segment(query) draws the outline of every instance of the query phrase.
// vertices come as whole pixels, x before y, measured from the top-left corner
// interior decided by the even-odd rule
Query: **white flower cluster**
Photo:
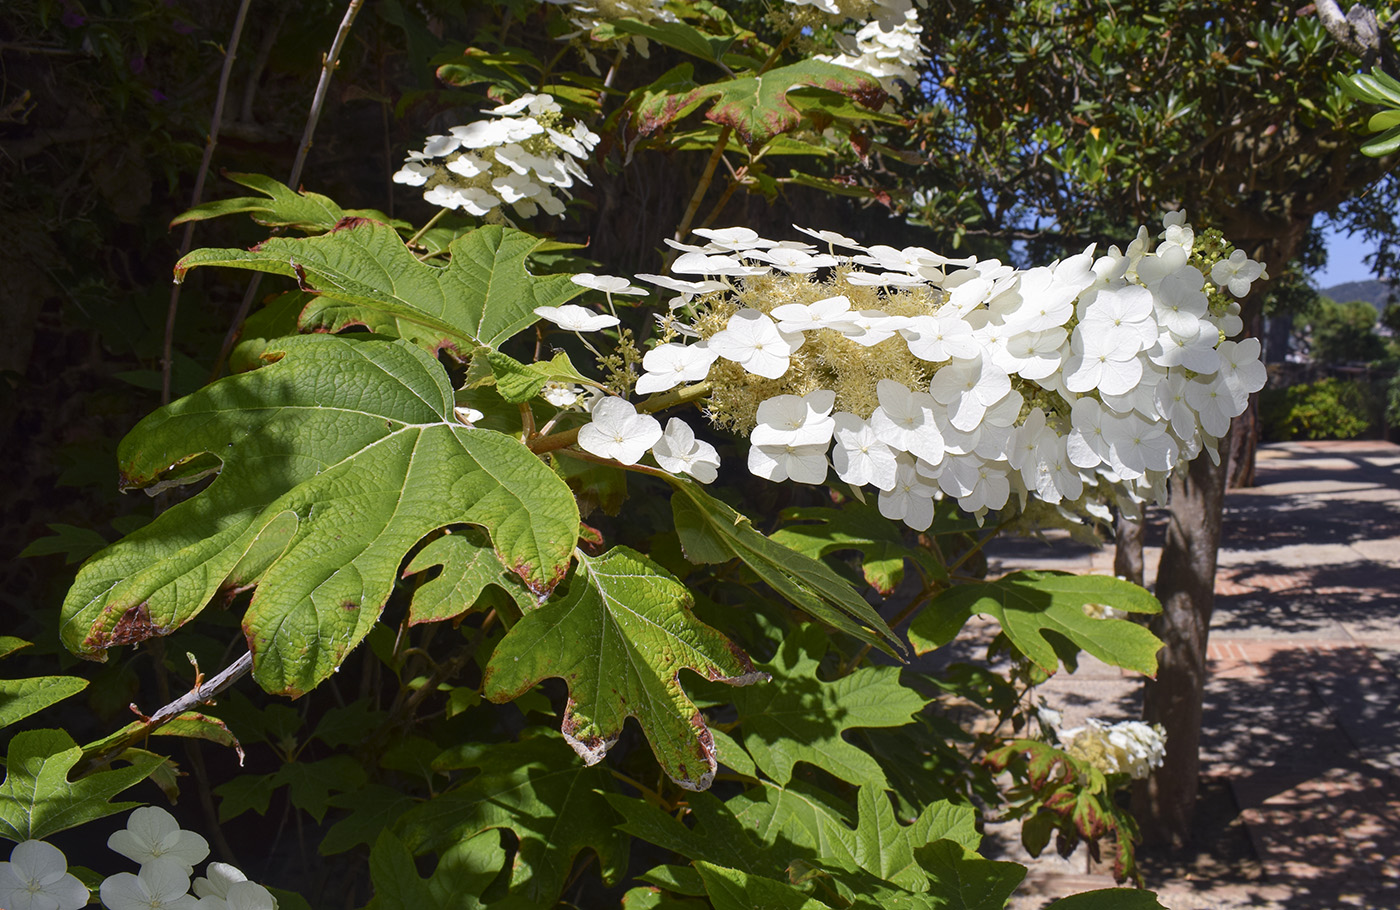
[[[1145,779],[1153,769],[1161,766],[1164,760],[1166,735],[1163,727],[1158,724],[1149,725],[1138,721],[1126,721],[1109,725],[1090,717],[1084,726],[1057,731],[1062,748],[1071,755],[1092,765],[1105,774],[1125,773],[1134,779]]]
[[[887,92],[902,98],[899,81],[912,85],[918,82],[920,69],[928,58],[921,44],[921,27],[918,23],[916,13],[911,9],[906,12],[902,21],[891,22],[887,19],[876,19],[864,24],[854,36],[838,35],[836,41],[842,53],[838,55],[817,55],[815,59],[863,72],[876,77]]]
[[[589,183],[580,163],[587,160],[600,138],[577,120],[567,133],[562,131],[561,108],[550,95],[525,94],[515,101],[487,111],[495,117],[452,128],[447,135],[430,136],[423,150],[410,152],[401,170],[392,175],[394,182],[424,188],[424,200],[447,209],[461,209],[478,218],[507,203],[522,217],[530,217],[542,210],[553,217],[564,213],[565,203],[553,193],[556,189],[566,197],[575,180]]]
[[[180,829],[174,817],[159,807],[144,807],[131,812],[126,828],[113,833],[107,842],[110,849],[139,864],[139,873],[117,873],[103,880],[99,890],[102,904],[111,910],[276,910],[277,901],[265,887],[250,881],[234,866],[215,862],[207,864],[204,875],[191,882],[194,866],[209,856],[209,843],[196,833]],[[67,871],[67,859],[58,848],[35,839],[16,845],[8,862],[0,863],[0,906],[8,910],[77,910],[89,903],[89,888]]]
[[[1106,517],[1105,501],[1128,509],[1163,494],[1168,473],[1205,450],[1211,453],[1266,377],[1257,340],[1225,341],[1242,329],[1238,304],[1206,289],[1204,274],[1189,262],[1190,227],[1172,218],[1166,239],[1152,251],[1145,229],[1124,253],[1114,246],[1096,259],[1093,248],[1049,266],[1017,270],[993,260],[950,259],[923,248],[867,247],[833,232],[799,229],[826,245],[765,240],[750,229],[700,230],[705,246],[684,245],[671,271],[686,278],[642,275],[642,279],[679,293],[662,325],[700,339],[691,345],[668,341],[646,353],[637,391],[651,394],[710,378],[710,417],[750,434],[749,470],[769,480],[823,483],[830,467],[852,487],[875,486],[882,514],[922,531],[931,525],[935,501],[947,495],[976,516],[1030,496]],[[659,424],[633,442],[632,406],[618,398],[594,408],[598,438],[585,427],[579,445],[600,456],[634,464],[660,434]],[[1232,257],[1212,267],[1212,280],[1240,296],[1263,271],[1258,264]],[[738,402],[747,393],[755,406],[744,414]],[[694,326],[676,321],[688,312]]]

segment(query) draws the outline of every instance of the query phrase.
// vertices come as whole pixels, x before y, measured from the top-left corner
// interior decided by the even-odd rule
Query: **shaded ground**
[[[1203,782],[1193,847],[1181,855],[1143,855],[1147,883],[1171,910],[1330,910],[1337,907],[1400,908],[1400,446],[1372,441],[1271,444],[1261,449],[1256,488],[1229,493],[1216,591],[1203,736]],[[1138,717],[1141,683],[1114,668],[1090,660],[1073,676],[1059,676],[1043,689],[1071,726],[1089,715],[1114,720]],[[1050,568],[1111,573],[1112,554],[1059,540],[1051,547],[1027,540],[998,547],[992,568]],[[1029,909],[1043,907],[1050,897],[1112,884],[1093,872],[1082,855],[1067,860],[1041,858],[1013,907]],[[1148,579],[1155,577],[1158,548],[1147,548]]]

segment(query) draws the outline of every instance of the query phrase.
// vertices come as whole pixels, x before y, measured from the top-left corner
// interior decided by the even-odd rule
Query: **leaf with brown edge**
[[[498,645],[485,671],[484,695],[500,703],[517,697],[547,677],[564,678],[571,692],[561,729],[565,738],[588,765],[599,762],[620,735],[627,716],[638,720],[663,770],[682,787],[695,790],[708,789],[716,770],[713,740],[702,714],[681,688],[680,671],[688,668],[708,680],[742,686],[767,679],[730,639],[692,616],[692,595],[664,569],[638,552],[620,546],[595,559],[576,552],[576,568],[567,592],[524,616]]]
[[[119,446],[121,474],[129,485],[149,487],[163,482],[169,471],[210,458],[222,464],[212,484],[85,562],[62,607],[61,636],[68,649],[97,660],[109,646],[167,633],[190,620],[222,593],[255,589],[242,625],[254,658],[253,676],[266,691],[301,694],[324,680],[369,633],[393,589],[405,556],[441,528],[472,524],[488,533],[495,558],[540,596],[565,576],[580,522],[568,486],[515,437],[463,425],[454,418],[454,393],[445,369],[430,354],[406,342],[365,335],[310,335],[279,339],[271,354],[276,360],[254,371],[225,378],[150,415]]]
[[[663,77],[672,90],[635,94],[634,125],[644,135],[654,133],[687,115],[704,102],[714,100],[705,115],[710,121],[732,128],[740,140],[755,150],[776,136],[793,131],[806,122],[810,124],[814,112],[828,123],[839,113],[851,114],[852,119],[883,119],[879,111],[888,96],[876,78],[855,70],[818,60],[807,60],[755,75],[689,88],[684,85],[690,71],[678,67]],[[817,88],[852,100],[860,106],[847,111],[834,104],[820,105],[812,94],[803,97],[800,108],[787,97],[789,91],[801,87]]]

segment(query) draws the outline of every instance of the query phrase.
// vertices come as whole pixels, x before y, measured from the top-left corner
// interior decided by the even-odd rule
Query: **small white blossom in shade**
[[[583,388],[565,383],[554,381],[547,381],[541,391],[541,396],[550,404],[557,408],[569,408],[574,406],[583,394]]]
[[[67,870],[66,856],[57,848],[39,840],[29,840],[16,845],[11,852],[9,862],[0,863],[0,906],[10,910],[77,910],[87,904],[90,896],[87,887]]]
[[[802,344],[801,334],[782,333],[770,317],[756,309],[743,309],[728,319],[725,329],[708,338],[709,347],[719,356],[740,364],[747,372],[771,379],[777,379],[787,372],[791,356]]]
[[[470,154],[464,153],[446,164],[446,168],[450,171],[466,178],[475,177],[490,170],[490,163]]]
[[[608,397],[597,403],[593,409],[591,422],[579,429],[578,445],[587,452],[628,465],[636,464],[664,434],[660,423],[650,415],[638,414],[634,406],[622,398]]]
[[[609,275],[596,275],[589,273],[582,273],[571,276],[571,281],[580,286],[610,294],[646,296],[649,292],[642,288],[632,285],[628,279]]]
[[[854,330],[854,325],[849,321],[850,299],[843,294],[804,304],[799,303],[782,305],[773,309],[770,315],[776,319],[779,331],[791,333],[829,328],[838,331]]]
[[[868,422],[849,412],[837,412],[832,415],[835,426],[831,460],[837,476],[855,488],[871,484],[883,491],[893,490],[897,474],[897,460],[894,452],[880,440]]]
[[[170,860],[185,869],[188,875],[196,864],[208,857],[210,850],[207,841],[197,833],[181,829],[176,820],[170,813],[158,807],[143,807],[134,810],[128,818],[126,828],[116,831],[109,837],[107,844],[110,849],[142,865],[158,859]]]
[[[662,344],[647,352],[642,361],[644,373],[637,381],[635,389],[640,394],[650,394],[667,390],[686,382],[697,382],[705,379],[717,355],[706,342],[702,341],[695,345]]]
[[[900,331],[913,355],[928,362],[939,363],[952,359],[972,359],[978,356],[981,350],[971,325],[954,311],[943,314],[913,317],[909,325]]]
[[[1039,468],[1034,489],[1037,495],[1045,501],[1053,503],[1065,500],[1075,501],[1083,494],[1083,480],[1078,469],[1068,460],[1067,441],[1064,437],[1055,436],[1053,442],[1038,451]]]
[[[1220,287],[1227,288],[1235,297],[1243,297],[1248,293],[1252,283],[1264,276],[1264,265],[1251,259],[1241,250],[1235,250],[1228,259],[1219,261],[1212,266],[1210,277],[1212,282]]]
[[[988,356],[980,355],[976,359],[956,361],[938,370],[930,382],[929,393],[941,404],[947,407],[950,423],[959,430],[969,430],[979,423],[988,408],[1000,401],[1011,391],[1010,377],[1006,372],[995,365]]]
[[[689,425],[674,416],[668,422],[662,437],[653,445],[652,452],[660,468],[674,474],[689,474],[702,483],[709,484],[716,480],[719,461],[717,450],[710,443],[697,439]]]
[[[1196,412],[1191,408],[1187,399],[1187,387],[1190,381],[1183,373],[1176,371],[1169,371],[1168,376],[1155,387],[1155,402],[1157,414],[1169,422],[1173,432],[1183,439],[1189,439],[1196,431],[1198,418]]]
[[[225,895],[201,897],[195,904],[195,910],[277,910],[277,903],[272,894],[262,885],[249,881],[244,881],[230,885]]]
[[[402,168],[392,176],[393,182],[410,186],[423,186],[436,171],[434,166],[418,161],[411,160],[406,162]]]
[[[881,491],[878,498],[878,508],[882,516],[892,520],[902,520],[908,526],[917,531],[926,531],[932,524],[935,510],[934,499],[938,492],[937,488],[924,482],[915,469],[913,462],[907,457],[899,460],[894,483],[888,491]]]
[[[618,325],[620,320],[614,316],[596,313],[583,307],[571,303],[558,307],[543,306],[535,308],[534,312],[541,317],[567,330],[577,332],[592,332]]]
[[[533,181],[527,174],[512,174],[505,177],[494,178],[491,183],[492,187],[505,203],[514,205],[524,200],[533,198],[547,192],[543,186]]]
[[[751,443],[756,446],[799,446],[818,445],[824,447],[830,442],[836,425],[830,414],[836,397],[833,391],[817,390],[805,396],[779,395],[762,401],[757,410],[755,427],[750,436]]]
[[[935,419],[935,400],[926,393],[912,391],[896,380],[882,379],[877,383],[878,406],[871,415],[869,422],[878,439],[895,450],[910,453],[933,466],[942,460],[945,450],[943,437]]]
[[[501,200],[485,190],[478,187],[459,188],[443,184],[426,191],[423,198],[430,203],[450,209],[460,208],[477,217],[483,216],[501,204]]]
[[[943,492],[958,499],[960,507],[972,513],[981,509],[998,509],[1004,506],[1009,498],[1010,484],[1004,469],[997,463],[988,461],[974,453],[963,455],[951,455],[946,459],[938,476],[938,483]]]
[[[138,874],[119,873],[107,878],[100,886],[100,896],[103,904],[110,910],[195,910],[198,900],[189,893],[190,883],[189,872],[177,863],[169,860],[161,859],[143,864]]]
[[[1241,414],[1250,394],[1260,391],[1267,382],[1267,371],[1260,359],[1261,345],[1257,338],[1248,338],[1239,342],[1225,341],[1219,345],[1218,354],[1220,361],[1218,376],[1234,398]]]
[[[519,113],[528,107],[533,115],[548,113],[559,113],[561,109],[551,96],[526,93],[513,101],[485,111],[492,114],[508,116]]]
[[[787,445],[764,446],[754,445],[750,447],[748,457],[748,469],[755,475],[776,482],[790,479],[799,483],[820,484],[825,480],[828,466],[825,444],[795,446]]]
[[[209,897],[224,898],[233,885],[248,881],[243,872],[233,865],[219,862],[211,862],[206,866],[205,875],[194,878],[192,890],[196,896],[202,898]]]

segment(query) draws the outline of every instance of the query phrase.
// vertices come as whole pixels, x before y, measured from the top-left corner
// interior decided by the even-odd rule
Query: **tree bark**
[[[1114,574],[1140,586],[1144,585],[1144,565],[1143,554],[1145,513],[1143,521],[1136,521],[1128,518],[1120,513],[1115,524],[1115,545]]]
[[[1171,481],[1167,537],[1157,577],[1156,591],[1164,610],[1151,624],[1152,631],[1163,641],[1157,677],[1145,687],[1144,720],[1162,724],[1167,734],[1164,764],[1134,791],[1134,809],[1146,842],[1178,848],[1189,840],[1199,781],[1199,752],[1208,631],[1214,604],[1214,581],[1229,452],[1222,452],[1219,466],[1206,457],[1196,459],[1185,474],[1174,475]]]

